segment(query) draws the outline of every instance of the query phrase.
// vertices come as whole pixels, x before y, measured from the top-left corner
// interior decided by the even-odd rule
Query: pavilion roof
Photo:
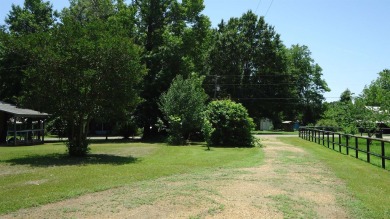
[[[1,112],[5,112],[13,115],[17,117],[21,117],[38,118],[46,118],[50,115],[49,114],[29,109],[20,108],[14,105],[0,101],[0,110]]]

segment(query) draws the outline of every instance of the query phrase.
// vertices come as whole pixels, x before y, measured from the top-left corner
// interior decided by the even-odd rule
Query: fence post
[[[322,132],[318,131],[318,144],[321,144],[321,133]]]
[[[338,143],[339,147],[339,151],[341,154],[341,134],[338,134],[339,140],[339,145]]]
[[[355,139],[355,157],[358,158],[358,152],[359,152],[358,150],[359,146],[358,148],[359,144],[359,140],[356,136]]]
[[[370,140],[368,139],[366,140],[367,144],[367,162],[370,163]]]
[[[322,131],[322,143],[324,147],[325,145],[325,131],[322,130],[321,133]]]
[[[314,132],[316,131],[312,130],[310,131],[311,133],[311,142],[315,141],[314,140]]]
[[[329,136],[329,132],[327,132],[327,147],[330,148]]]
[[[332,132],[332,147],[333,151],[335,148],[335,144],[334,139],[335,141],[334,136],[334,132]]]
[[[346,137],[346,154],[349,155],[349,136],[348,135],[344,136]]]
[[[382,160],[382,168],[386,169],[385,168],[385,159],[386,161],[385,156],[385,142],[383,141],[381,141],[381,154],[382,158],[381,156]]]

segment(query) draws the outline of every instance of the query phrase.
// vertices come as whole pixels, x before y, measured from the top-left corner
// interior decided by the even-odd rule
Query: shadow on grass
[[[97,139],[91,139],[87,141],[91,144],[118,144],[135,143],[144,143],[139,139],[131,139],[131,138],[129,139]]]
[[[65,154],[49,154],[45,155],[29,155],[24,157],[11,159],[3,162],[8,163],[12,165],[28,165],[36,167],[64,166],[71,165],[80,165],[101,164],[122,165],[140,162],[140,159],[130,156],[121,156],[106,154],[91,154],[85,157],[71,157]]]

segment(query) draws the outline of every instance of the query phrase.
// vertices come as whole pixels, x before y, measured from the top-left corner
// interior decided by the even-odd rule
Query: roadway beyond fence
[[[390,170],[389,164],[390,158],[390,141],[388,140],[378,138],[374,138],[345,134],[324,130],[319,129],[315,127],[301,127],[299,130],[299,137],[303,139],[317,143],[322,145],[328,148],[339,152],[343,154],[350,155],[367,162],[382,167],[382,168]]]

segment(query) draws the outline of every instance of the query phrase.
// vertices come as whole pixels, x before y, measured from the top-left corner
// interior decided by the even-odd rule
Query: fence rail
[[[299,137],[306,140],[321,144],[326,147],[344,154],[353,156],[357,158],[368,162],[375,165],[380,166],[385,169],[390,169],[389,167],[386,167],[390,160],[390,141],[382,139],[376,138],[372,138],[361,136],[351,135],[325,130],[319,129],[316,127],[300,127],[299,132]]]

